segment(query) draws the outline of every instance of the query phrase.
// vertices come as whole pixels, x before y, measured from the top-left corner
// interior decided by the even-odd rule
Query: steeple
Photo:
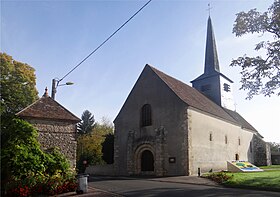
[[[205,54],[205,58],[204,73],[192,81],[191,82],[194,88],[201,92],[206,96],[217,104],[228,109],[234,110],[234,105],[232,89],[232,85],[233,81],[220,72],[218,57],[215,38],[213,29],[210,14],[209,16],[207,26],[206,47]]]
[[[217,50],[216,45],[214,33],[211,20],[211,19],[210,15],[208,19],[207,30],[206,46],[205,57],[204,74],[210,74],[216,71],[216,72],[220,72],[219,65]]]

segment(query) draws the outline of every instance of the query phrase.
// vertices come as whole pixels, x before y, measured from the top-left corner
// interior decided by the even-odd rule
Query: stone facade
[[[162,176],[185,175],[189,172],[186,171],[187,161],[187,133],[185,132],[187,129],[186,120],[182,119],[182,117],[186,116],[185,108],[186,106],[173,92],[166,88],[166,84],[151,72],[146,72],[141,74],[140,78],[130,94],[124,106],[115,121],[115,138],[114,157],[115,171],[117,175],[153,175]],[[141,126],[141,120],[140,109],[147,103],[151,105],[152,109],[152,124],[149,126]],[[141,157],[145,151],[149,151],[152,155],[154,160],[154,171],[141,171]],[[144,91],[137,91],[140,89]],[[145,78],[147,80],[141,80]],[[168,110],[170,108],[173,110]]]
[[[39,133],[38,140],[40,143],[43,149],[50,149],[48,148],[58,147],[59,149],[67,158],[70,161],[71,167],[76,167],[76,152],[77,148],[76,133],[76,125],[72,123],[54,121],[42,120],[28,120],[37,130]]]

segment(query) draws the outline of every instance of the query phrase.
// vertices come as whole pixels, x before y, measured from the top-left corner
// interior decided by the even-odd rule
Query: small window
[[[239,136],[238,141],[238,145],[241,145],[241,141]]]
[[[223,85],[224,91],[228,92],[232,91],[230,89],[230,85],[229,85],[225,83]]]
[[[209,138],[210,141],[213,141],[213,138],[212,133],[210,133]]]
[[[146,104],[142,107],[141,112],[141,126],[150,126],[152,123],[152,119],[151,106],[148,104]]]
[[[201,86],[201,90],[202,92],[209,91],[211,89],[211,85],[210,84],[206,84],[206,85]]]
[[[225,137],[225,144],[228,144],[228,139],[226,134]]]

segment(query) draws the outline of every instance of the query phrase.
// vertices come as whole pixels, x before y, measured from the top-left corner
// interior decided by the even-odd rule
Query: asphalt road
[[[224,196],[253,197],[280,196],[280,193],[276,192],[272,192],[253,190],[242,189],[228,188],[212,185],[204,185],[185,183],[178,183],[173,181],[169,182],[167,177],[164,182],[162,179],[125,178],[101,177],[95,177],[90,179],[89,186],[103,190],[112,193],[112,196],[143,197],[182,197],[209,197]]]

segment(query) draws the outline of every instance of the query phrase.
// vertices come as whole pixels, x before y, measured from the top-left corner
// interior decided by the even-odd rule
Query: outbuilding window
[[[150,104],[147,104],[143,105],[143,106],[141,110],[141,125],[142,127],[146,126],[150,126],[152,123],[152,115],[151,106]]]

